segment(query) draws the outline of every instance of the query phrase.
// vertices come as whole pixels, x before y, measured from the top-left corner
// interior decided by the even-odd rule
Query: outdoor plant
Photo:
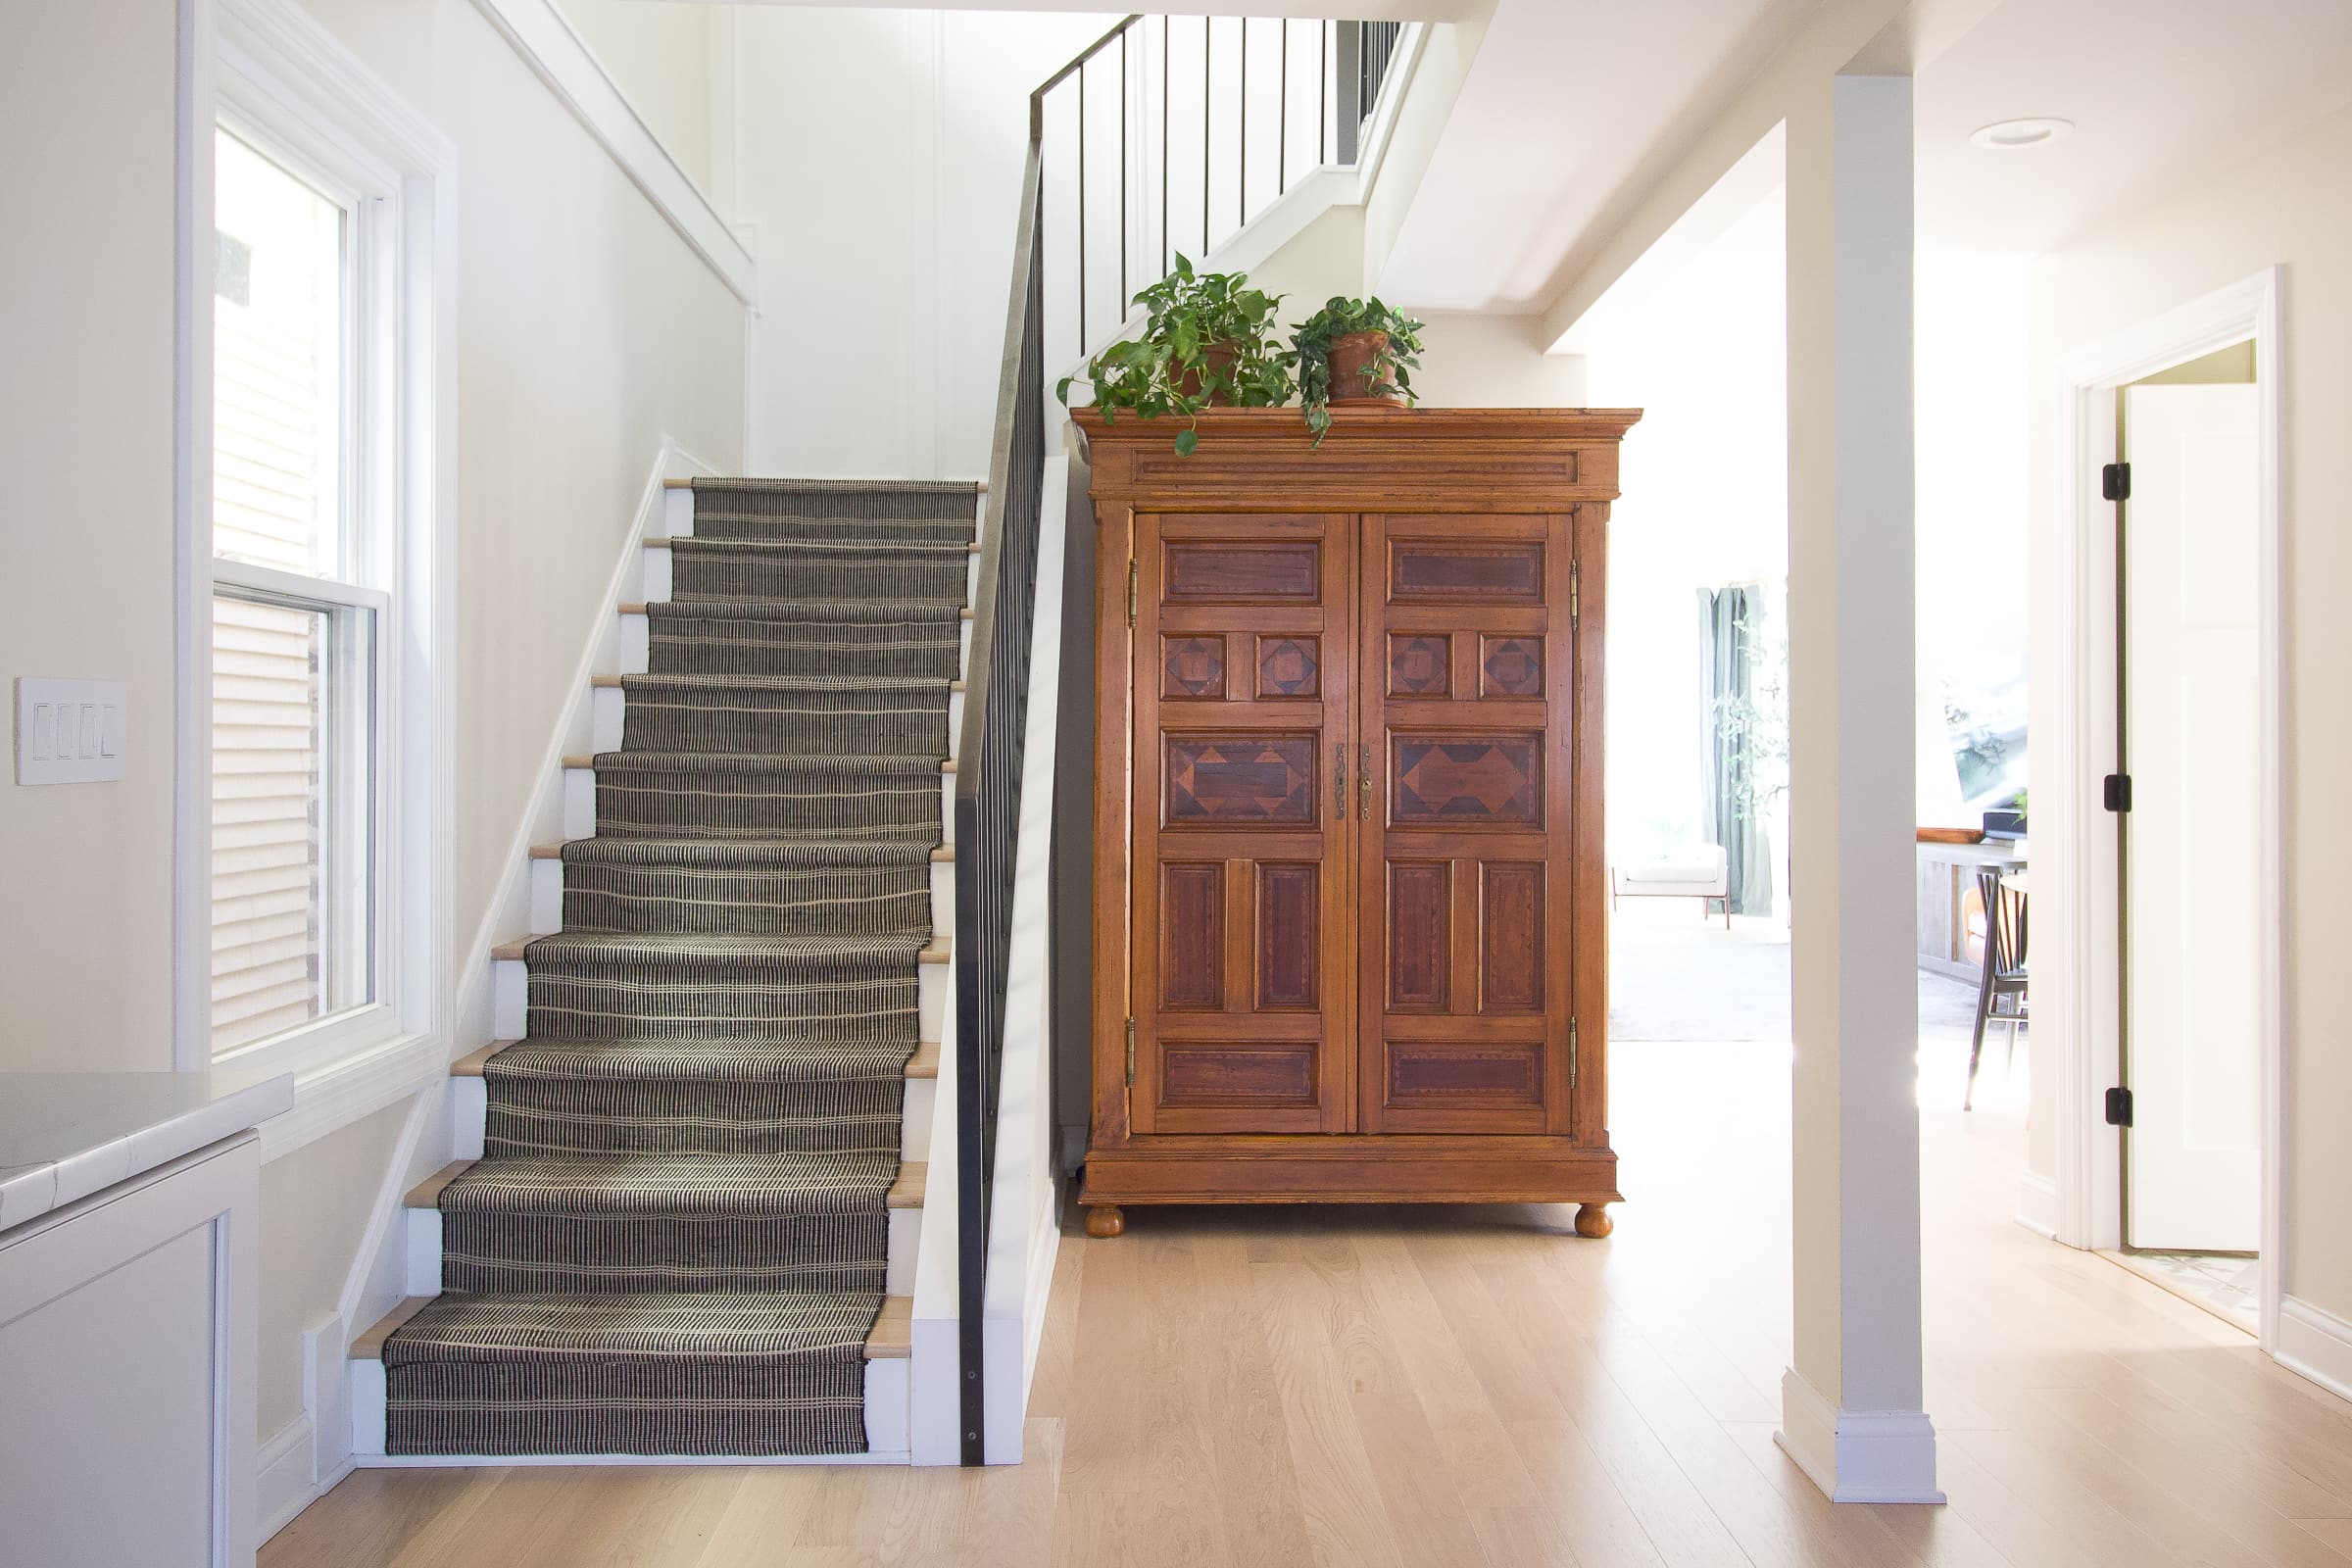
[[[1188,421],[1173,441],[1176,453],[1189,457],[1198,447],[1197,414],[1210,406],[1280,407],[1295,391],[1287,357],[1279,351],[1272,324],[1281,298],[1248,286],[1246,273],[1196,273],[1191,260],[1179,253],[1174,271],[1133,297],[1149,314],[1140,335],[1111,345],[1091,361],[1084,375],[1106,421],[1113,422],[1122,411],[1147,418],[1178,415]],[[1060,380],[1056,396],[1067,406],[1074,375]]]
[[[1330,404],[1364,399],[1411,405],[1417,400],[1410,383],[1410,371],[1417,367],[1422,323],[1387,306],[1376,297],[1365,300],[1335,296],[1319,311],[1295,326],[1286,365],[1296,368],[1306,425],[1318,446],[1331,425]]]

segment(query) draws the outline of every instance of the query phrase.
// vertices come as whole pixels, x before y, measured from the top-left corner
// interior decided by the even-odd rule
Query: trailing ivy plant
[[[1190,259],[1179,253],[1174,272],[1138,293],[1133,300],[1149,314],[1141,335],[1111,345],[1091,361],[1084,375],[1107,423],[1124,411],[1145,418],[1178,415],[1188,421],[1173,441],[1177,454],[1189,456],[1198,448],[1197,413],[1216,403],[1242,407],[1280,407],[1295,391],[1287,357],[1279,351],[1272,324],[1281,298],[1247,286],[1246,273],[1197,273]],[[1059,381],[1056,396],[1067,406],[1075,375]]]
[[[1294,327],[1291,351],[1282,358],[1285,365],[1296,368],[1305,420],[1317,447],[1332,423],[1328,401],[1334,397],[1376,395],[1384,385],[1393,384],[1409,406],[1418,400],[1410,385],[1410,371],[1418,367],[1423,323],[1385,305],[1376,297],[1364,301],[1336,295],[1320,310]],[[1360,387],[1333,387],[1329,360],[1332,341],[1342,336],[1373,330],[1387,333],[1387,347],[1367,364]]]

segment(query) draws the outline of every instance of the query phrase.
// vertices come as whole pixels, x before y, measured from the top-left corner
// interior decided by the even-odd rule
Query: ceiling
[[[1920,44],[1917,112],[1920,244],[1931,249],[2035,251],[2197,173],[2227,167],[2302,121],[2352,98],[2352,2],[2333,0],[1919,0],[1911,9]],[[1684,0],[1673,6],[1603,5],[1594,0],[1500,0],[1378,282],[1387,297],[1419,308],[1537,312],[1558,297],[1608,235],[1609,221],[1675,161],[1776,50],[1821,10],[1820,0]],[[1973,146],[1968,135],[1985,123],[2031,115],[2075,121],[2072,136],[2034,149],[1995,152]]]
[[[2084,227],[2203,173],[2229,167],[2303,121],[2352,98],[2352,4],[2331,0],[2008,0],[1921,70],[1916,102],[1919,243],[1937,249],[2039,251],[2061,243]],[[2063,140],[2022,150],[1987,151],[1969,142],[1970,132],[1987,123],[2026,116],[2069,119],[2078,128]]]

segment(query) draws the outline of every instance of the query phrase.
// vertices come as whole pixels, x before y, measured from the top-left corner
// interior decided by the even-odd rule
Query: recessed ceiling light
[[[1976,146],[1996,150],[2013,150],[2041,145],[2063,138],[2075,128],[2072,122],[2057,118],[2036,117],[2008,120],[1985,125],[1973,132],[1970,138]]]

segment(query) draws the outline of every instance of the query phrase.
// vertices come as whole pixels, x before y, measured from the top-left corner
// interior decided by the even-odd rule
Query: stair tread
[[[981,495],[990,489],[987,478],[969,479],[927,480],[866,479],[862,480],[802,480],[764,476],[727,475],[705,475],[696,477],[665,477],[662,482],[664,489],[692,490],[698,485],[755,491],[762,489],[822,493],[855,487],[904,489],[911,493],[945,493],[967,489]]]
[[[527,1335],[568,1339],[576,1352],[607,1354],[625,1350],[645,1338],[648,1315],[671,1315],[664,1351],[673,1354],[707,1353],[732,1342],[733,1353],[743,1353],[747,1317],[779,1316],[838,1302],[861,1314],[864,1298],[827,1293],[783,1292],[726,1297],[713,1292],[595,1296],[576,1293],[520,1293],[492,1296],[408,1298],[352,1343],[350,1354],[354,1360],[381,1360],[385,1343],[397,1329],[410,1328],[413,1343],[431,1345],[438,1320],[445,1321],[469,1308],[487,1307],[506,1316],[512,1325],[506,1337],[517,1348],[536,1348]],[[911,1355],[911,1297],[886,1295],[861,1346],[864,1359],[904,1359]],[[698,1322],[708,1325],[715,1308],[736,1318],[729,1335],[697,1332]]]
[[[600,689],[691,690],[750,690],[783,692],[901,691],[931,691],[944,684],[939,677],[874,675],[815,676],[676,673],[594,674],[590,684]],[[965,681],[955,679],[944,682],[951,693],[965,691]]]
[[[662,601],[680,616],[702,612],[715,617],[729,613],[732,607],[774,607],[780,604],[797,612],[817,608],[815,602],[779,601],[765,598],[740,599],[713,598]],[[940,607],[953,610],[957,620],[972,620],[975,614],[970,607],[944,601],[857,602],[840,608],[853,612],[873,608],[895,612],[870,615],[844,614],[843,620],[870,619],[886,622],[905,617],[902,609]],[[622,602],[616,612],[624,615],[651,616],[651,605],[646,602]],[[782,615],[764,618],[792,618]]]
[[[921,936],[741,935],[644,933],[564,930],[513,940],[493,947],[492,957],[503,960],[524,960],[530,948],[549,943],[551,956],[566,952],[575,955],[603,953],[636,956],[655,961],[664,959],[828,960],[869,956],[882,959],[911,956],[924,963],[948,962],[948,949]]]
[[[641,542],[648,549],[683,549],[696,553],[742,551],[760,553],[808,551],[829,554],[856,553],[868,556],[886,552],[902,552],[918,556],[943,557],[960,554],[979,554],[982,546],[976,541],[961,545],[897,540],[850,540],[826,541],[702,538],[683,536],[646,536]]]
[[[564,766],[600,771],[671,771],[683,768],[716,772],[835,774],[859,773],[904,776],[956,771],[954,761],[918,755],[793,754],[625,750],[564,756]]]
[[[570,1207],[600,1214],[661,1216],[685,1211],[825,1212],[825,1194],[867,1194],[882,1184],[888,1208],[920,1208],[926,1185],[926,1168],[888,1152],[800,1152],[764,1154],[662,1153],[497,1154],[483,1159],[454,1161],[406,1195],[405,1208],[446,1210],[452,1203],[473,1212],[522,1212],[540,1197],[569,1196]]]
[[[481,1077],[490,1058],[510,1048],[525,1042],[516,1040],[497,1040],[480,1047],[454,1061],[451,1067],[452,1077]],[[904,1075],[909,1079],[935,1079],[938,1075],[941,1046],[939,1042],[920,1042],[905,1064]],[[566,1046],[625,1046],[628,1042],[608,1040],[596,1042],[566,1042]],[[732,1048],[744,1043],[726,1043]]]
[[[551,858],[621,864],[651,865],[670,862],[754,867],[840,866],[869,868],[927,864],[936,846],[913,839],[860,839],[813,836],[791,839],[743,839],[636,836],[592,836],[569,840],[550,848]]]
[[[612,842],[736,847],[741,848],[807,845],[820,849],[836,845],[846,849],[853,847],[887,846],[895,849],[903,844],[922,849],[921,841],[877,839],[856,840],[833,837],[788,838],[758,838],[665,839],[650,838],[616,839]],[[595,836],[583,839],[535,844],[528,851],[529,858],[555,860],[564,858],[565,844],[595,842]],[[953,863],[955,857],[953,845],[935,845],[926,850],[927,858],[934,863]],[[566,765],[572,765],[572,759],[566,759]]]
[[[707,1041],[646,1036],[588,1039],[524,1039],[496,1042],[466,1058],[469,1075],[483,1076],[492,1057],[508,1057],[501,1075],[511,1071],[557,1078],[702,1082],[845,1081],[878,1074],[841,1070],[858,1064],[875,1064],[879,1073],[910,1078],[936,1076],[937,1045],[908,1047],[903,1043],[814,1040],[787,1042]],[[929,1049],[928,1069],[918,1068],[913,1058]]]

